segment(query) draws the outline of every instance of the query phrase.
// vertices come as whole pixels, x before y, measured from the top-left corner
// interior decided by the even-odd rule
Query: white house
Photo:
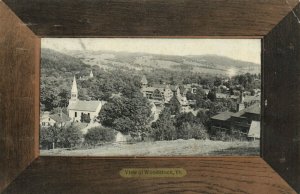
[[[74,75],[73,83],[71,91],[71,99],[69,100],[69,104],[68,108],[69,116],[70,117],[72,121],[80,122],[81,118],[81,115],[86,114],[90,116],[91,120],[91,122],[97,117],[100,111],[102,106],[104,103],[100,101],[83,101],[78,99],[78,92],[76,80],[75,76]]]
[[[65,125],[71,120],[68,116],[63,113],[50,114],[49,112],[44,112],[41,117],[40,121],[40,125],[43,127],[48,127],[56,125],[61,127]]]

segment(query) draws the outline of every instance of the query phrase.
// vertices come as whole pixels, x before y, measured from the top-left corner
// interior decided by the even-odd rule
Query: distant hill
[[[161,68],[168,69],[174,71],[178,70],[198,72],[208,74],[223,74],[230,70],[234,70],[237,74],[250,73],[260,73],[261,69],[260,65],[254,63],[236,60],[229,58],[216,55],[184,56],[161,55],[144,53],[130,53],[124,52],[102,51],[69,51],[68,54],[81,60],[87,64],[93,65],[97,65],[104,68],[112,68],[116,67],[121,68],[126,68],[138,70],[147,70],[151,71],[154,69]]]
[[[105,69],[117,69],[150,72],[156,70],[163,69],[166,71],[184,71],[186,72],[191,71],[197,73],[220,75],[228,75],[233,72],[237,74],[250,73],[260,73],[261,67],[260,65],[249,62],[241,61],[225,57],[215,55],[187,56],[157,55],[158,54],[138,53],[117,52],[109,51],[69,51],[65,54],[48,49],[42,49],[42,60],[43,68],[51,68],[57,71],[71,72],[87,74],[87,69],[95,65]]]
[[[86,75],[89,73],[90,65],[86,64],[81,60],[79,59],[66,54],[61,53],[50,49],[42,49],[41,54],[41,70],[42,76],[52,76],[57,77],[58,75],[62,75],[70,77],[73,77],[75,73],[76,74],[81,74]]]

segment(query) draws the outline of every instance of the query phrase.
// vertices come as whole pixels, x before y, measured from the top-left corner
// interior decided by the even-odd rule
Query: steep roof
[[[246,112],[249,113],[256,114],[260,114],[261,110],[260,104],[258,103],[254,104],[255,105],[248,107],[250,108],[247,108]]]
[[[101,105],[101,102],[99,101],[81,101],[79,100],[72,104],[73,103],[71,103],[68,108],[71,110],[86,111],[92,112],[96,112],[97,108]]]
[[[66,114],[62,113],[58,113],[50,115],[49,116],[49,117],[58,123],[66,122],[71,120],[71,118],[69,118]]]
[[[143,75],[141,81],[141,83],[147,85],[148,83],[148,82],[145,75]]]
[[[258,103],[256,103],[240,111],[233,114],[232,116],[235,117],[240,117],[246,113],[259,114],[260,114],[260,104]]]
[[[260,138],[260,122],[258,121],[252,121],[251,124],[248,134],[248,137]]]
[[[211,119],[218,120],[226,121],[227,120],[235,113],[227,111],[225,112],[223,112],[216,115],[212,117],[211,118]]]

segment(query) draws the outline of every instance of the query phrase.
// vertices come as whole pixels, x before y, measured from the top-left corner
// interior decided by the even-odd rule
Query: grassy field
[[[90,149],[85,149],[67,150],[63,149],[47,150],[41,150],[41,155],[48,156],[115,156],[258,156],[260,148],[259,147],[259,141],[255,141],[251,142],[246,141],[242,142],[238,141],[232,142],[228,142],[205,140],[196,140],[193,139],[189,140],[160,141],[152,142],[141,142],[133,144],[126,144],[116,143],[108,144]]]

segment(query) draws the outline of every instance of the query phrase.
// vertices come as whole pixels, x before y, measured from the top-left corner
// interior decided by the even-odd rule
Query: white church
[[[89,115],[92,123],[94,120],[98,115],[100,111],[102,106],[104,103],[100,101],[83,101],[78,99],[78,93],[77,84],[75,76],[74,77],[71,92],[71,98],[69,101],[68,110],[69,116],[73,122],[80,122],[81,118],[82,115],[85,114]]]

